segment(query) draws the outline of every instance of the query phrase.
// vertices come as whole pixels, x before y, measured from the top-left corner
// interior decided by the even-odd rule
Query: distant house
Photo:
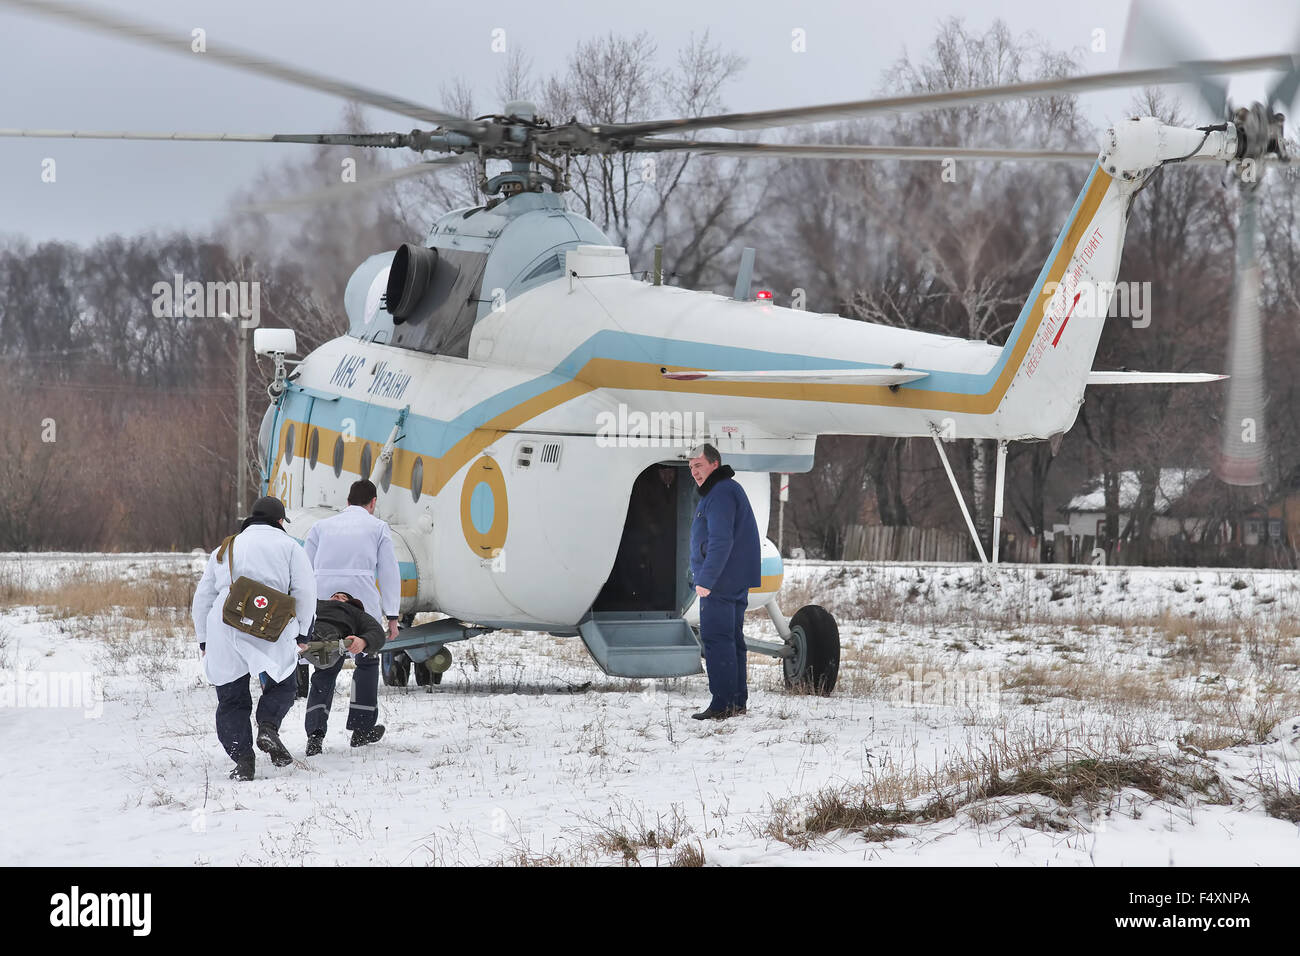
[[[1182,537],[1192,540],[1199,540],[1209,521],[1202,515],[1188,513],[1188,508],[1177,507],[1209,473],[1208,469],[1190,468],[1165,468],[1160,471],[1153,507],[1154,518],[1151,524],[1151,538],[1155,540]],[[1087,482],[1062,511],[1067,523],[1054,529],[1101,542],[1105,537],[1105,496],[1102,476],[1097,476]],[[1119,474],[1118,494],[1119,516],[1119,532],[1122,536],[1142,489],[1137,471],[1124,471]]]
[[[1244,523],[1243,540],[1246,544],[1263,543],[1285,543],[1300,550],[1300,470],[1296,470],[1284,481],[1272,500],[1248,514]]]

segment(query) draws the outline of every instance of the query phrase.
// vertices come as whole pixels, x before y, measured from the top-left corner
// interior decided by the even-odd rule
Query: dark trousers
[[[248,675],[229,683],[216,686],[218,702],[216,714],[216,729],[219,740],[230,757],[235,759],[252,752],[254,738],[250,722],[252,703]],[[257,704],[256,719],[258,725],[269,724],[278,731],[282,722],[294,703],[296,688],[295,674],[291,673],[286,679],[277,683],[267,680]]]
[[[747,593],[738,596],[720,596],[715,593],[700,599],[700,631],[712,699],[709,706],[713,711],[747,706],[747,654],[743,633],[743,622],[748,600]]]
[[[355,658],[355,669],[352,681],[352,694],[346,726],[348,730],[370,731],[376,725],[379,671],[379,655],[361,654]],[[347,657],[343,656],[330,668],[313,668],[308,696],[305,727],[308,736],[326,733],[329,712],[337,678]]]

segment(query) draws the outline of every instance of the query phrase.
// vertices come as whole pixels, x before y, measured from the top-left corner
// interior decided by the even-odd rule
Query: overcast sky
[[[1000,16],[1017,33],[1033,31],[1057,48],[1081,50],[1085,73],[1117,68],[1129,1],[987,0],[974,5],[953,0],[804,0],[800,2],[713,0],[658,0],[654,3],[597,0],[458,2],[319,0],[99,0],[97,4],[147,20],[186,38],[195,27],[206,29],[209,46],[225,43],[438,107],[441,87],[460,76],[475,86],[480,110],[496,109],[494,85],[502,57],[491,49],[493,29],[505,28],[507,44],[522,46],[541,76],[560,69],[576,41],[607,32],[649,31],[667,63],[675,50],[707,26],[714,40],[747,58],[748,66],[724,96],[730,110],[760,109],[863,98],[878,91],[881,71],[904,53],[923,54],[943,17],[958,14],[979,31]],[[263,132],[317,132],[337,129],[342,103],[325,95],[240,73],[192,54],[174,55],[0,7],[0,127]],[[263,144],[202,144],[0,139],[0,235],[91,241],[103,235],[180,228],[206,229],[220,216],[230,195],[265,165],[309,147]],[[1184,0],[1177,4],[1183,27],[1210,57],[1285,52],[1300,34],[1300,10],[1294,0],[1251,0],[1230,5],[1214,0]],[[1123,115],[1131,93],[1086,96],[1085,113],[1100,126]],[[1245,101],[1263,94],[1268,76],[1241,76],[1232,81],[1232,98]],[[410,130],[414,120],[369,111],[378,129]],[[57,161],[57,182],[41,183],[41,164],[49,156]],[[806,31],[807,53],[791,52],[791,31]],[[1095,29],[1106,30],[1107,51],[1090,52]]]

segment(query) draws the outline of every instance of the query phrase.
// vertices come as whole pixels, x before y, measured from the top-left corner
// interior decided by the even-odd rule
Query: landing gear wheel
[[[408,685],[411,667],[411,660],[403,650],[393,652],[381,652],[381,668],[383,680],[386,686],[404,687]]]
[[[791,636],[786,642],[795,653],[782,659],[785,686],[797,692],[827,696],[833,692],[837,680],[840,655],[838,627],[832,615],[819,605],[807,605],[800,609],[789,622]]]
[[[450,650],[443,645],[425,661],[417,663],[414,666],[418,686],[430,687],[441,683],[443,674],[451,665],[453,657]]]

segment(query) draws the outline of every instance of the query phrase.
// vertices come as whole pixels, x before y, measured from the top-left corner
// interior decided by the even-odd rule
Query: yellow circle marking
[[[508,506],[504,476],[500,467],[493,458],[484,454],[467,469],[462,489],[460,504],[463,534],[471,550],[481,558],[492,558],[504,547],[508,524]]]

